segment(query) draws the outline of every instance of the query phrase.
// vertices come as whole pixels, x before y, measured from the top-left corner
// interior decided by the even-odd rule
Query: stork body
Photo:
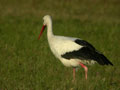
[[[85,77],[87,80],[87,74],[88,68],[83,64],[95,64],[93,63],[97,62],[101,65],[113,65],[106,57],[95,49],[91,44],[84,40],[77,38],[70,37],[58,36],[54,35],[52,31],[52,20],[50,16],[48,15],[47,15],[43,17],[44,23],[43,22],[43,27],[40,33],[39,38],[40,38],[45,27],[47,26],[47,36],[49,45],[51,50],[56,57],[57,58],[66,66],[69,67],[73,67],[73,80],[75,80],[75,71],[76,67],[80,66],[84,68],[85,70]]]

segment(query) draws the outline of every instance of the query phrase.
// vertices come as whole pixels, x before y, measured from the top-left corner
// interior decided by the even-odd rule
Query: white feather
[[[60,57],[61,55],[66,53],[67,52],[71,52],[77,50],[78,50],[84,46],[81,46],[74,42],[75,38],[71,38],[59,36],[54,36],[53,38],[49,39],[48,40],[50,47],[52,51],[55,55],[55,56]]]
[[[49,15],[45,15],[43,19],[44,19],[44,25],[47,25],[47,33],[48,41],[50,48],[53,53],[65,66],[70,67],[70,66],[75,67],[79,66],[79,62],[81,62],[85,64],[85,63],[89,63],[87,61],[78,59],[72,59],[68,60],[64,58],[61,57],[61,55],[65,54],[65,53],[74,51],[78,50],[84,46],[78,44],[74,42],[77,38],[78,40],[78,38],[67,37],[61,36],[55,36],[52,31],[52,21],[50,16]],[[93,60],[92,63],[94,63]]]

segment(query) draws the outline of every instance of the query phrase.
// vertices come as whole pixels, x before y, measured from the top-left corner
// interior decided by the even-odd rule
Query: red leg
[[[73,81],[75,81],[75,69],[77,68],[73,68]]]
[[[83,69],[84,67],[85,73],[85,78],[87,81],[87,75],[88,69],[84,64],[80,63],[79,63],[82,67]]]

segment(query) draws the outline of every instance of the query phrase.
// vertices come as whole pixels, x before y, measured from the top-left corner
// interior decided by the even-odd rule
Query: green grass
[[[84,0],[61,0],[57,1],[47,0],[19,0],[21,1],[13,0],[5,0],[0,2],[0,90],[120,90],[120,59],[119,61],[120,55],[120,11],[119,13],[120,7],[120,2],[117,0],[106,1],[102,0],[96,0],[92,1]],[[72,68],[64,67],[60,61],[54,57],[50,50],[47,42],[46,31],[43,34],[40,40],[37,39],[43,22],[42,17],[47,14],[50,14],[53,18],[53,32],[58,35],[70,36],[77,37],[84,39],[88,41],[92,44],[100,51],[105,54],[114,65],[115,66],[101,66],[97,64],[92,66],[88,66],[89,71],[88,72],[88,80],[86,81],[84,77],[84,70],[81,68],[79,68],[76,74],[76,82],[72,84]]]

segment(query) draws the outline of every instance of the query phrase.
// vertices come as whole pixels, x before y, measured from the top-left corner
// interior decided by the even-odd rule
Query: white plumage
[[[47,25],[47,30],[48,28],[47,32],[47,36],[49,45],[51,50],[56,57],[57,58],[66,66],[70,66],[68,67],[72,66],[75,67],[79,65],[77,62],[78,62],[78,58],[77,60],[70,59],[72,60],[66,60],[66,59],[61,57],[61,55],[67,53],[65,52],[70,52],[76,50],[78,50],[82,47],[84,46],[79,45],[74,42],[75,38],[76,40],[77,38],[66,37],[62,36],[57,36],[53,34],[52,29],[52,20],[50,16],[48,15],[47,15],[43,17],[44,21],[44,25]]]
[[[60,59],[62,63],[66,66],[72,66],[71,61],[71,60],[65,60],[65,59],[60,56],[64,54],[67,52],[71,52],[75,50],[79,50],[82,46],[79,45],[75,43],[74,42],[73,40],[65,37],[59,36],[53,36],[55,37],[50,40],[52,41],[48,41],[52,52],[53,52],[56,57]],[[67,61],[67,65],[66,62],[66,61]],[[72,61],[74,61],[73,59]]]
[[[75,68],[79,66],[82,66],[85,70],[85,77],[87,80],[87,70],[88,70],[86,66],[84,64],[90,63],[91,64],[92,64],[97,61],[99,64],[104,65],[109,65],[107,64],[113,65],[105,56],[97,51],[92,45],[85,41],[78,38],[69,37],[59,36],[54,35],[52,31],[52,20],[50,16],[48,15],[47,15],[43,17],[44,23],[43,21],[43,26],[39,36],[39,39],[45,27],[47,26],[47,32],[48,42],[51,50],[56,57],[57,58],[66,66],[69,67],[73,67],[73,78],[75,81]]]

